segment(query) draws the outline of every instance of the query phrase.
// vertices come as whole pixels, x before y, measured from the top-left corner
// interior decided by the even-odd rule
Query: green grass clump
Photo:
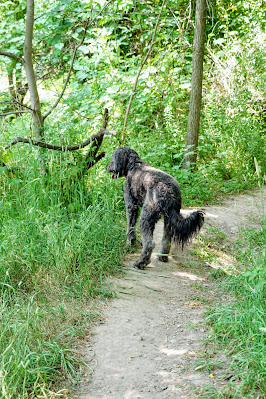
[[[0,398],[22,398],[27,397],[27,393],[31,393],[40,394],[48,388],[56,376],[64,375],[73,379],[78,365],[78,360],[76,354],[69,348],[61,343],[57,338],[51,339],[45,338],[42,329],[42,319],[47,316],[38,306],[34,296],[23,300],[10,285],[5,285],[5,290],[2,294],[0,307],[1,315],[0,342],[0,351],[1,355],[0,364]]]
[[[82,180],[71,180],[71,190],[64,190],[65,180],[69,181],[60,169],[56,173],[51,169],[48,176],[41,176],[37,168],[39,162],[29,158],[27,169],[1,173],[0,227],[0,352],[0,398],[11,399],[23,399],[31,397],[49,397],[49,392],[74,383],[78,378],[81,359],[74,349],[77,341],[86,337],[90,323],[98,318],[97,310],[94,304],[96,297],[108,297],[114,295],[107,277],[118,272],[124,251],[124,217],[118,204],[120,196],[120,187],[112,186],[105,175],[95,177],[93,173]]]
[[[261,230],[246,230],[241,238],[239,250],[237,256],[240,267],[240,271],[234,276],[228,276],[224,281],[232,299],[229,303],[213,310],[207,318],[212,327],[216,343],[223,345],[226,351],[232,358],[231,371],[239,383],[235,385],[236,397],[246,397],[245,394],[256,394],[256,397],[265,397],[266,391],[266,305],[266,271],[265,267],[266,261],[266,225],[264,220],[264,224]]]

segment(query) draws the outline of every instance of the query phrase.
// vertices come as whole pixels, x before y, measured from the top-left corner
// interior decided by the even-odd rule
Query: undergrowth
[[[260,230],[248,229],[242,232],[235,255],[238,263],[238,272],[224,278],[222,285],[230,297],[230,301],[226,303],[221,303],[211,310],[205,321],[211,326],[212,330],[211,342],[223,348],[225,352],[231,359],[230,372],[235,383],[231,385],[229,390],[225,396],[221,392],[214,397],[243,398],[255,397],[260,399],[266,396],[266,327],[265,323],[266,283],[266,225],[265,220]],[[213,397],[210,392],[205,392],[204,397]]]
[[[40,176],[38,169],[40,162],[29,155],[27,168],[16,171],[2,171],[1,180],[0,229],[0,289],[1,293],[0,308],[0,397],[7,399],[22,399],[30,397],[48,397],[64,377],[72,384],[77,381],[81,358],[75,350],[77,342],[87,336],[89,324],[99,318],[95,304],[95,298],[101,298],[113,295],[108,279],[110,275],[118,272],[123,253],[124,231],[119,203],[118,192],[114,187],[110,188],[108,177],[98,178],[97,185],[92,179],[88,185],[88,177],[83,181],[67,180],[64,171],[66,164],[62,163],[55,173],[51,170],[48,176]],[[69,183],[72,189],[61,189]]]

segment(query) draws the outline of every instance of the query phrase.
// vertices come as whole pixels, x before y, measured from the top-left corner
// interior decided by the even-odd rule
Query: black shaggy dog
[[[204,221],[204,217],[201,211],[192,212],[186,219],[180,214],[181,204],[181,191],[178,183],[172,176],[160,170],[154,168],[142,161],[136,152],[128,147],[120,147],[113,153],[111,161],[106,168],[108,172],[112,173],[112,178],[125,176],[126,180],[124,188],[124,198],[126,206],[128,224],[127,233],[127,245],[131,247],[135,245],[136,241],[136,224],[139,210],[139,206],[142,207],[140,218],[140,227],[142,238],[143,249],[140,257],[134,265],[136,268],[143,269],[150,261],[152,250],[154,246],[153,241],[153,234],[156,222],[164,215],[164,232],[160,250],[159,260],[166,262],[169,254],[171,242],[181,243],[182,246],[199,231],[202,226]]]

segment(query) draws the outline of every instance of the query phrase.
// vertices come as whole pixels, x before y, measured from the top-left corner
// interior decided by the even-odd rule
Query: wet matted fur
[[[108,172],[112,173],[112,178],[125,176],[126,180],[124,188],[124,198],[126,206],[128,226],[127,231],[127,245],[131,247],[135,245],[136,241],[136,224],[140,207],[141,207],[140,222],[140,227],[142,238],[143,249],[140,257],[134,265],[136,268],[143,269],[150,261],[152,250],[154,246],[153,239],[153,234],[156,222],[162,217],[164,217],[164,232],[160,250],[159,260],[166,262],[168,257],[172,241],[183,245],[197,233],[203,225],[204,219],[203,213],[199,211],[194,212],[185,218],[180,214],[181,204],[181,191],[178,183],[172,176],[158,169],[152,167],[140,159],[137,153],[129,147],[120,147],[113,153],[111,161],[106,168]]]

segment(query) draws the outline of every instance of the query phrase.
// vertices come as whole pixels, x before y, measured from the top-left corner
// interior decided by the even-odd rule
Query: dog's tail
[[[169,216],[167,218],[166,223],[166,227],[170,234],[174,242],[182,245],[182,247],[200,230],[204,222],[204,213],[201,211],[196,211],[190,214],[188,217],[184,218],[180,213],[173,209],[172,209]]]

